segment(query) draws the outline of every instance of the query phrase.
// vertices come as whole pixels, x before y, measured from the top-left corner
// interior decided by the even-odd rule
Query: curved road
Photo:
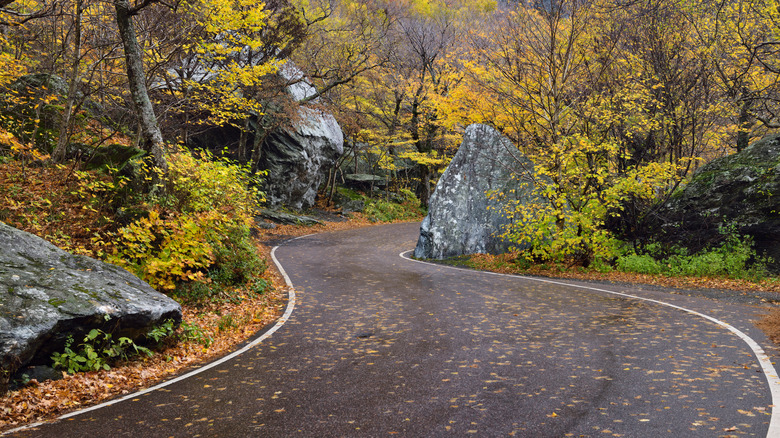
[[[297,302],[291,317],[272,336],[240,356],[197,375],[133,399],[16,433],[20,436],[93,437],[220,436],[450,436],[599,437],[663,437],[767,436],[772,412],[771,378],[748,344],[726,327],[679,309],[591,289],[425,264],[398,257],[416,243],[418,224],[401,224],[309,236],[285,243],[274,252],[295,286]],[[763,309],[633,287],[597,286],[606,289],[670,303],[723,320],[769,349],[770,343],[751,322]]]

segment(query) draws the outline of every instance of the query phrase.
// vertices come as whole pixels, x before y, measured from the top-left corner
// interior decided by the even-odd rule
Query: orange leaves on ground
[[[90,240],[93,233],[106,227],[107,223],[102,223],[99,212],[82,208],[83,203],[73,193],[79,185],[71,167],[34,166],[25,166],[19,161],[11,160],[0,164],[0,219],[10,225],[45,238],[61,248],[74,252],[83,253],[92,246]]]

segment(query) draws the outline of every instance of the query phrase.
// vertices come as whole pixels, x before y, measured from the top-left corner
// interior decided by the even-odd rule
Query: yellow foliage
[[[216,210],[228,212],[237,220],[250,224],[256,211],[265,200],[263,193],[258,188],[263,172],[252,174],[248,167],[225,159],[220,160],[207,151],[203,151],[200,158],[195,157],[192,153],[186,150],[181,150],[169,156],[170,169],[169,173],[176,210],[181,211],[203,212]]]
[[[3,146],[7,146],[13,155],[20,157],[32,158],[35,161],[43,161],[49,158],[49,154],[43,153],[32,145],[20,142],[18,138],[0,126],[0,151]]]
[[[185,80],[182,92],[196,108],[207,111],[209,117],[200,123],[222,125],[238,120],[243,120],[247,114],[262,114],[262,104],[256,100],[256,94],[262,83],[262,78],[277,71],[279,66],[277,61],[269,61],[258,63],[252,60],[251,53],[269,49],[263,46],[262,34],[266,27],[269,16],[263,4],[248,0],[201,0],[189,5],[186,11],[203,30],[199,37],[189,44],[188,48],[199,57],[199,61],[207,68],[209,79]]]
[[[259,176],[249,174],[245,168],[229,161],[216,159],[206,152],[203,158],[197,158],[189,152],[183,150],[169,155],[169,182],[171,193],[151,207],[148,216],[140,218],[109,236],[110,245],[103,244],[108,248],[107,261],[128,268],[156,288],[168,291],[175,289],[178,283],[204,279],[205,272],[217,261],[216,252],[227,244],[236,230],[244,230],[246,235],[263,197],[256,187]]]
[[[444,167],[449,161],[445,156],[440,156],[435,150],[430,153],[424,153],[413,151],[409,151],[399,154],[399,157],[412,160],[413,162],[422,164],[434,168]]]
[[[536,184],[533,196],[537,201],[530,203],[508,202],[503,213],[513,222],[504,231],[504,237],[516,243],[520,248],[527,247],[526,256],[531,259],[550,260],[562,260],[573,258],[578,260],[609,259],[617,255],[617,242],[603,226],[609,214],[619,214],[625,200],[632,199],[651,201],[666,191],[676,179],[679,167],[670,163],[653,162],[618,173],[609,157],[619,153],[620,149],[613,143],[607,142],[598,143],[579,135],[574,135],[551,147],[548,155],[537,155],[534,180]]]
[[[137,274],[155,288],[165,290],[175,290],[176,281],[199,279],[203,277],[203,270],[213,262],[213,250],[208,238],[208,232],[226,232],[229,221],[224,214],[217,212],[177,214],[162,218],[157,210],[151,210],[148,218],[142,218],[131,224],[120,229],[115,236],[119,241],[113,253],[108,255],[107,261],[128,268]]]

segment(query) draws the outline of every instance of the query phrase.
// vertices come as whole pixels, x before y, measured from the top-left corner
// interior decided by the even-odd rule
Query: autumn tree
[[[360,112],[370,100],[358,97],[371,93],[373,80],[388,63],[394,42],[391,32],[395,18],[385,7],[385,1],[363,1],[345,0],[332,2],[310,3],[318,6],[314,12],[307,11],[308,35],[300,48],[291,57],[304,73],[298,76],[303,80],[307,80],[313,87],[308,95],[302,97],[302,103],[328,104],[328,110],[336,116],[344,133],[346,150],[341,160],[330,170],[326,189],[332,194],[340,171],[339,165],[351,158],[355,167],[353,172],[357,173],[357,162],[364,158],[372,167],[381,163],[388,172],[392,169],[391,160],[378,147],[385,142],[378,138],[383,130],[374,128],[365,112]],[[383,159],[373,160],[374,152],[379,152]]]
[[[54,99],[47,90],[48,78],[42,76],[26,81],[22,81],[23,76],[37,71],[41,64],[47,65],[35,51],[35,40],[46,39],[46,35],[40,32],[32,34],[27,27],[43,19],[55,20],[62,12],[55,3],[24,2],[6,2],[0,10],[0,83],[4,92],[3,99],[4,109],[0,117],[4,130],[18,139],[18,144],[33,146],[49,142],[52,119],[50,107]],[[40,148],[44,155],[52,151],[47,148]]]
[[[751,141],[766,133],[766,128],[777,127],[776,118],[779,87],[778,82],[779,73],[776,52],[777,43],[776,28],[780,18],[776,2],[760,0],[736,0],[719,2],[692,2],[685,11],[690,24],[696,28],[696,41],[713,71],[715,90],[720,93],[729,106],[723,109],[723,118],[731,123],[722,127],[730,140],[730,146],[741,152]]]
[[[353,17],[353,29],[365,29],[357,33],[373,43],[357,59],[363,59],[352,72],[356,73],[348,85],[329,94],[345,114],[348,128],[345,132],[353,145],[361,145],[364,156],[382,171],[397,181],[398,171],[410,161],[414,167],[403,173],[414,177],[408,181],[415,190],[422,205],[427,206],[435,177],[445,162],[444,154],[457,141],[442,124],[436,108],[437,96],[446,95],[452,76],[445,73],[452,67],[448,62],[459,42],[457,37],[463,29],[462,15],[475,4],[434,0],[417,0],[400,2],[363,2],[347,10]]]
[[[8,85],[26,73],[33,62],[32,58],[27,56],[27,52],[23,50],[23,43],[8,36],[5,30],[9,27],[19,26],[19,20],[25,19],[19,17],[19,11],[6,9],[11,2],[6,0],[0,3],[0,89],[4,89]],[[10,123],[5,114],[0,114],[0,151],[10,150],[14,153],[28,148],[14,134],[8,131],[7,127]],[[12,96],[6,96],[4,100],[16,99]]]
[[[58,123],[59,138],[54,148],[54,158],[62,161],[73,132],[74,114],[78,112],[88,95],[87,88],[95,89],[93,78],[98,75],[112,74],[117,71],[107,67],[112,64],[115,57],[115,44],[122,41],[125,52],[125,76],[131,84],[132,105],[137,111],[143,147],[152,155],[154,163],[164,170],[166,166],[162,148],[162,139],[151,103],[146,92],[146,78],[143,67],[143,54],[138,43],[132,18],[153,2],[145,2],[132,6],[127,2],[120,1],[113,3],[113,20],[107,22],[104,18],[109,14],[103,3],[77,0],[62,2],[9,2],[3,13],[5,25],[15,26],[19,31],[12,37],[36,53],[37,71],[47,74],[67,78],[67,89],[61,96],[53,95],[47,97],[50,103],[57,101],[62,104],[62,114]],[[106,39],[106,31],[111,36]]]
[[[155,1],[146,0],[133,6],[128,0],[114,0],[117,27],[124,50],[127,75],[129,84],[129,89],[133,104],[138,119],[142,148],[151,155],[154,165],[163,171],[167,173],[167,163],[165,159],[163,139],[150,97],[149,97],[143,63],[143,53],[136,34],[132,18]]]
[[[456,22],[456,11],[444,2],[414,2],[399,19],[400,34],[403,42],[402,49],[398,56],[402,72],[410,79],[407,85],[408,112],[409,116],[406,128],[417,153],[422,155],[416,160],[419,180],[416,193],[423,207],[427,207],[431,192],[431,178],[435,163],[424,159],[436,151],[441,154],[446,145],[435,108],[430,101],[434,95],[446,93],[445,76],[441,70],[446,68],[445,59],[452,49],[462,29]]]
[[[650,1],[618,6],[609,2],[599,3],[599,13],[613,19],[601,21],[608,24],[601,34],[613,49],[613,60],[599,82],[603,98],[613,107],[601,115],[602,119],[615,121],[609,132],[626,152],[618,163],[621,170],[650,163],[665,163],[676,167],[676,177],[669,183],[655,188],[661,199],[705,159],[711,159],[723,155],[735,146],[742,147],[746,145],[755,120],[751,114],[758,96],[754,62],[739,54],[736,38],[724,46],[728,38],[721,40],[715,36],[723,33],[714,12],[715,5],[694,2],[676,3]],[[622,201],[620,214],[614,214],[610,225],[625,239],[643,241],[650,239],[642,222],[655,215],[654,210],[662,202],[651,199],[639,199],[628,197]]]
[[[173,61],[166,70],[162,72],[168,85],[167,91],[176,94],[183,101],[180,111],[193,115],[203,112],[205,117],[194,117],[197,123],[217,126],[232,123],[240,124],[250,114],[262,113],[262,103],[257,99],[264,79],[277,71],[280,64],[279,60],[284,59],[298,43],[302,25],[295,9],[284,1],[275,2],[257,7],[255,3],[244,1],[218,1],[206,0],[190,4],[182,12],[181,21],[192,23],[188,28],[189,37],[172,57]],[[182,140],[186,141],[188,135],[185,131]]]
[[[551,3],[529,2],[497,10],[485,27],[472,33],[473,52],[463,62],[467,75],[450,94],[454,100],[447,120],[465,123],[480,122],[493,124],[512,139],[519,151],[529,156],[536,165],[534,169],[518,169],[518,173],[535,184],[539,201],[532,205],[510,204],[506,212],[515,222],[506,231],[506,237],[531,246],[530,258],[571,258],[586,264],[595,258],[609,256],[614,249],[614,240],[604,226],[609,214],[620,214],[626,198],[651,199],[674,178],[678,159],[662,161],[670,155],[635,156],[631,148],[632,135],[622,136],[622,130],[662,129],[661,125],[653,125],[652,117],[654,101],[640,74],[626,81],[637,70],[625,66],[639,67],[620,50],[626,42],[624,28],[609,27],[621,21],[610,21],[597,3],[572,0]],[[631,120],[624,110],[634,108],[629,114],[642,117]],[[469,107],[473,110],[464,114],[462,107]],[[638,147],[635,152],[646,153]]]
[[[52,153],[52,158],[56,161],[60,162],[64,161],[66,154],[66,150],[70,137],[73,115],[80,75],[79,70],[82,54],[82,21],[84,9],[84,4],[83,0],[75,0],[73,15],[73,27],[72,31],[73,37],[71,56],[71,60],[69,64],[70,70],[68,77],[68,90],[65,105],[62,113],[57,143]]]
[[[306,76],[316,91],[303,99],[304,103],[315,100],[326,95],[335,88],[351,83],[359,76],[380,66],[386,61],[388,48],[386,42],[391,22],[391,18],[385,10],[377,7],[375,2],[342,1],[334,4],[328,3],[320,5],[319,12],[306,14],[307,36],[304,44],[292,55],[297,64],[306,71]]]

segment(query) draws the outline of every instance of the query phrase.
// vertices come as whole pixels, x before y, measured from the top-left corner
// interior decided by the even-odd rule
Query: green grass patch
[[[721,277],[754,281],[761,281],[767,277],[766,265],[770,260],[758,256],[753,249],[751,238],[733,235],[728,237],[722,245],[693,254],[689,254],[684,248],[672,247],[663,251],[660,245],[654,243],[645,246],[640,253],[633,250],[619,257],[616,262],[616,268],[621,271],[652,275],[699,277]]]
[[[395,196],[396,200],[378,199],[365,198],[365,206],[363,213],[368,220],[374,222],[388,222],[408,220],[415,220],[424,217],[427,211],[420,206],[420,201],[411,191],[402,189],[399,193],[399,196]]]

